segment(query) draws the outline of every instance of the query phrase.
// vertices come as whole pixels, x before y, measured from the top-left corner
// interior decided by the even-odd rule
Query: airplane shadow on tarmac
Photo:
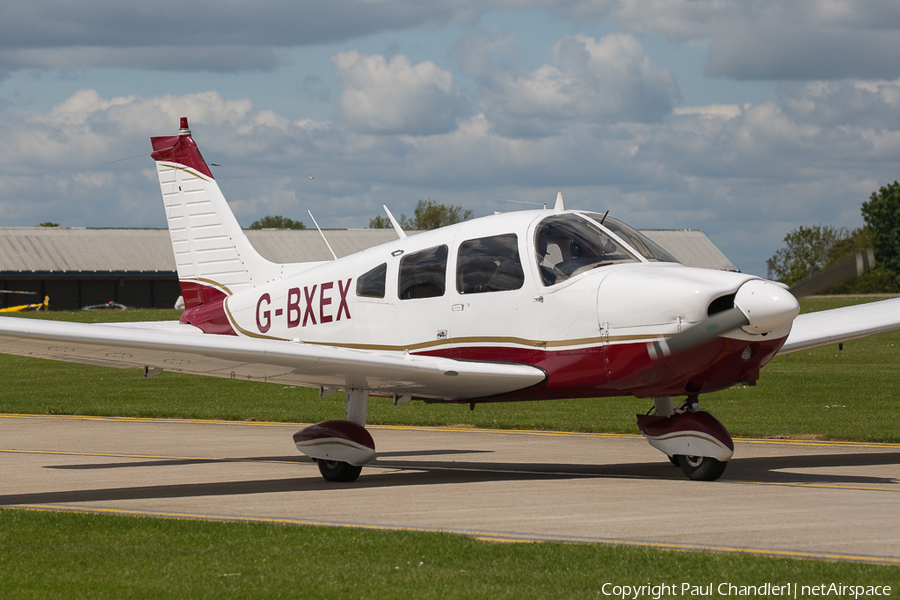
[[[197,464],[263,462],[296,463],[301,472],[290,478],[142,486],[0,495],[0,505],[76,503],[142,499],[240,495],[331,490],[343,488],[355,489],[452,484],[493,481],[516,481],[585,478],[623,478],[654,479],[662,481],[683,480],[681,470],[667,462],[593,465],[532,463],[501,463],[443,460],[403,460],[403,458],[491,453],[490,451],[447,450],[384,453],[378,457],[355,483],[326,483],[313,468],[311,459],[302,456],[208,459],[163,459],[77,465],[47,465],[51,469],[81,469],[150,468]],[[746,482],[851,485],[897,484],[897,478],[815,471],[793,472],[798,469],[827,469],[851,467],[871,467],[900,464],[900,451],[851,453],[734,459],[720,482]],[[134,481],[136,477],[132,472],[128,479]]]

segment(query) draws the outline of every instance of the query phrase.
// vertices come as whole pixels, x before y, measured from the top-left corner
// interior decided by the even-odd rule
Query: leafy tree
[[[368,227],[374,229],[388,229],[392,228],[392,224],[388,218],[383,216],[376,216],[370,220]]]
[[[456,205],[444,205],[431,198],[424,200],[419,200],[416,208],[414,217],[410,218],[402,214],[398,222],[403,230],[430,230],[467,220],[473,217],[473,211]],[[392,228],[389,218],[377,216],[370,220],[369,228]]]
[[[862,204],[861,211],[867,226],[850,231],[845,228],[818,225],[811,227],[801,227],[787,234],[784,239],[786,247],[778,250],[767,262],[769,277],[778,279],[788,285],[792,285],[854,253],[873,248],[876,260],[876,267],[860,277],[831,288],[827,293],[880,293],[900,291],[900,183],[895,182],[871,194],[869,201]]]
[[[279,215],[273,216],[269,215],[255,221],[250,225],[249,229],[306,229],[306,226],[300,221],[296,221]]]
[[[900,184],[896,181],[892,184],[882,188],[877,192],[873,192],[869,201],[862,204],[861,212],[867,225],[871,230],[873,248],[877,262],[880,266],[896,275],[900,274]]]
[[[59,223],[49,222],[45,222],[38,225],[41,227],[59,227]]]
[[[430,198],[426,200],[419,200],[415,212],[415,219],[407,224],[402,223],[406,216],[401,220],[401,224],[404,228],[408,227],[412,229],[430,230],[471,219],[474,211],[458,206],[440,204]]]
[[[786,247],[778,250],[771,258],[766,261],[769,279],[774,278],[788,285],[792,285],[846,256],[846,248],[853,245],[850,232],[845,228],[838,228],[831,226],[815,225],[811,227],[801,226],[787,234],[784,239]]]

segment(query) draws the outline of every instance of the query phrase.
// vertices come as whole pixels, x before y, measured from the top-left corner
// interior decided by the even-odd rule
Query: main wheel
[[[716,481],[723,473],[728,463],[709,457],[703,457],[679,455],[678,462],[683,472],[689,479],[701,481]]]
[[[358,478],[361,472],[362,466],[355,466],[345,462],[324,460],[319,459],[317,462],[319,470],[325,480],[332,482],[353,482]]]

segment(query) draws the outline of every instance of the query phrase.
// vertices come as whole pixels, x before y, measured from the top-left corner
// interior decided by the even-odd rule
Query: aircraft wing
[[[875,334],[900,329],[900,298],[799,315],[794,321],[790,334],[778,354],[786,354],[829,344],[834,344]]]
[[[354,349],[303,343],[205,334],[195,327],[174,322],[90,324],[5,317],[0,319],[0,352],[10,354],[121,368],[137,367],[236,379],[272,382],[291,385],[368,389],[371,393],[448,400],[463,400],[512,392],[538,384],[547,377],[543,370],[523,364],[462,361],[446,358]]]

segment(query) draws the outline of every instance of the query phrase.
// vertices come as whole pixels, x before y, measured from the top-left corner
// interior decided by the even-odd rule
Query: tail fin
[[[253,248],[234,216],[191,135],[187,120],[183,116],[178,136],[151,137],[153,150],[152,157],[156,163],[181,288],[186,308],[207,303],[278,277],[282,267],[265,259]]]

